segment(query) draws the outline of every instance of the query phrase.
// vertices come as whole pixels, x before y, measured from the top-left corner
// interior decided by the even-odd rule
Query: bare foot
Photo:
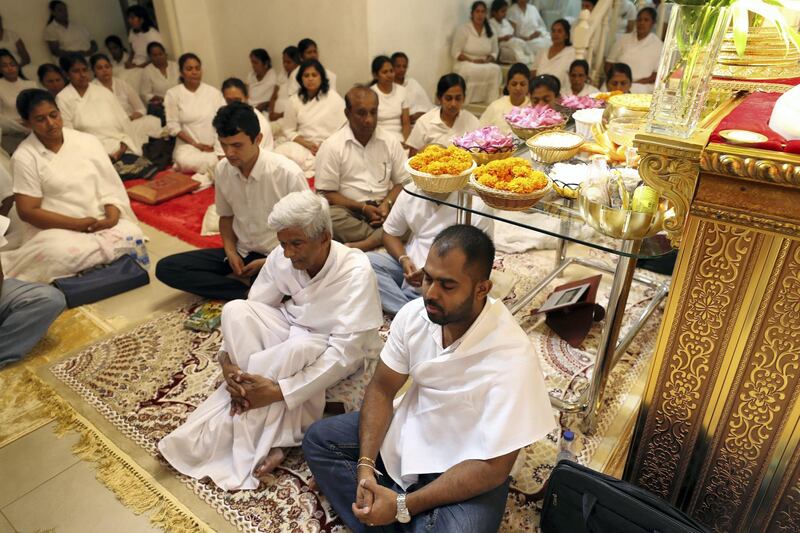
[[[269,475],[279,466],[286,456],[286,451],[282,448],[272,448],[268,453],[256,466],[252,475],[262,482],[266,482]]]
[[[311,477],[308,482],[308,486],[310,490],[315,492],[319,492],[319,487],[316,481],[315,482],[315,478]]]

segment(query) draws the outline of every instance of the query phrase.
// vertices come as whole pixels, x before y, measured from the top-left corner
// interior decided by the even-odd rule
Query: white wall
[[[37,64],[53,61],[43,37],[43,31],[49,17],[48,0],[0,0],[0,14],[3,18],[3,26],[19,33],[31,56],[32,63]],[[71,21],[75,21],[87,27],[92,36],[97,42],[100,51],[106,52],[103,40],[110,34],[117,34],[125,43],[127,34],[120,4],[117,0],[66,0],[68,7]],[[30,77],[35,76],[35,72],[25,69]]]
[[[450,39],[455,28],[468,19],[470,0],[335,0],[237,0],[233,2],[222,0],[155,0],[155,6],[160,28],[172,57],[188,51],[196,52],[204,62],[204,81],[217,86],[228,76],[245,77],[250,70],[248,56],[251,49],[261,47],[269,52],[275,68],[281,69],[281,52],[286,46],[297,43],[301,38],[310,37],[318,43],[322,64],[337,74],[338,91],[343,93],[355,83],[365,83],[371,79],[370,64],[374,56],[402,50],[410,57],[410,74],[432,95],[439,77],[451,70]]]

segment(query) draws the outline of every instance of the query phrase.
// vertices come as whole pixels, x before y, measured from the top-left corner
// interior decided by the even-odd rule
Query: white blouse
[[[43,36],[45,41],[52,42],[57,42],[61,51],[66,52],[84,52],[91,47],[91,36],[88,30],[83,26],[71,20],[66,27],[54,20],[45,27]]]
[[[196,142],[213,146],[217,138],[216,132],[212,124],[213,119],[218,109],[226,104],[221,92],[217,89],[205,83],[201,83],[194,92],[190,91],[181,83],[167,91],[164,101],[167,128],[171,136],[176,136],[182,131],[188,133]],[[179,137],[176,141],[176,148],[185,144]]]
[[[378,96],[379,101],[377,125],[385,131],[402,135],[402,112],[409,109],[409,105],[408,101],[406,88],[398,84],[393,84],[391,92],[388,94],[383,93],[379,88],[377,84],[370,87]]]
[[[649,76],[658,70],[663,44],[660,38],[653,33],[649,33],[644,39],[639,40],[635,31],[619,37],[608,56],[607,61],[613,63],[624,63],[631,67],[633,82]]]
[[[166,71],[166,76],[156,67],[151,63],[142,69],[141,88],[141,94],[144,101],[148,102],[155,96],[164,98],[169,89],[179,84],[180,73],[177,63],[173,61],[168,61]]]
[[[434,106],[430,98],[418,81],[412,78],[406,77],[403,84],[407,91],[407,98],[410,110],[410,114],[423,113],[430,111]]]
[[[452,128],[443,122],[440,116],[441,107],[437,106],[419,118],[416,122],[413,129],[406,142],[408,146],[418,150],[429,144],[440,144],[444,146],[450,145],[453,137],[472,131],[480,127],[478,119],[470,112],[462,109],[456,119]]]
[[[479,35],[471,21],[456,28],[451,49],[452,57],[458,62],[458,57],[462,54],[471,59],[486,59],[488,55],[496,59],[499,51],[497,37],[494,33],[491,38],[487,35],[484,27]]]
[[[486,109],[480,118],[480,127],[491,126],[495,126],[504,133],[511,133],[511,129],[505,119],[505,115],[515,106],[511,102],[510,97],[506,95],[492,102]],[[519,107],[530,106],[530,99],[526,96],[524,101]]]
[[[549,49],[543,49],[540,53],[534,68],[536,75],[540,75],[545,74],[554,76],[560,80],[562,92],[569,83],[569,70],[570,66],[575,59],[575,50],[573,46],[567,46],[560,51],[552,58],[548,57]]]
[[[152,42],[157,42],[163,44],[163,38],[156,28],[152,27],[146,32],[135,32],[132,28],[129,32],[128,37],[133,55],[133,63],[136,65],[143,65],[149,61],[147,50],[148,45]]]
[[[278,84],[278,78],[274,69],[269,69],[261,80],[258,80],[254,72],[250,72],[247,77],[248,93],[248,98],[249,102],[252,106],[256,107],[270,100],[275,88]]]
[[[21,124],[21,119],[16,108],[16,100],[19,93],[26,89],[36,88],[37,84],[32,81],[19,78],[14,82],[10,82],[3,78],[0,78],[0,117],[3,119],[0,127],[18,131],[27,131]]]
[[[283,132],[290,141],[299,136],[315,143],[321,143],[341,127],[347,121],[344,114],[345,104],[343,98],[333,90],[329,90],[327,94],[320,95],[304,103],[297,94],[293,95],[289,98],[283,119]]]
[[[514,29],[510,22],[509,22],[508,18],[504,18],[500,23],[492,17],[488,19],[491,27],[496,37],[499,39],[503,37],[509,36],[514,36]]]
[[[113,77],[111,91],[116,97],[126,114],[129,116],[136,112],[146,115],[146,108],[140,97],[129,83],[123,79]],[[107,88],[96,78],[92,83],[101,87]]]
[[[543,37],[549,40],[549,31],[547,26],[536,7],[531,4],[527,4],[525,12],[522,11],[518,4],[514,3],[508,10],[507,19],[516,26],[516,35],[524,39],[537,31],[541,33],[540,38]]]
[[[600,92],[599,89],[585,82],[583,89],[575,96],[587,96],[596,93]],[[562,96],[574,96],[571,86],[568,82],[565,87],[562,87]]]

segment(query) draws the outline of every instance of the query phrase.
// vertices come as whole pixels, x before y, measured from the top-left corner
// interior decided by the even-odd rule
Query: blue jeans
[[[3,280],[0,292],[0,368],[8,364],[22,359],[44,335],[50,325],[64,309],[66,304],[64,296],[59,290],[52,286],[25,282],[8,278]]]
[[[387,314],[394,315],[407,303],[421,296],[413,287],[404,284],[403,269],[399,262],[385,252],[368,252],[367,255],[376,274],[382,307]]]
[[[393,532],[412,533],[435,532],[449,533],[454,532],[482,533],[497,532],[502,519],[508,495],[508,481],[492,490],[465,501],[432,509],[414,516],[409,524],[396,523],[380,527],[368,527],[357,520],[352,512],[351,505],[354,501],[357,487],[356,468],[360,450],[358,437],[359,429],[359,411],[320,420],[311,426],[305,436],[302,446],[305,457],[317,483],[339,516],[354,533],[369,532]],[[385,474],[378,478],[381,484],[397,492],[403,491],[388,475],[379,456],[377,463],[378,470]],[[419,489],[436,479],[440,474],[419,475],[419,481],[407,489],[409,493]]]

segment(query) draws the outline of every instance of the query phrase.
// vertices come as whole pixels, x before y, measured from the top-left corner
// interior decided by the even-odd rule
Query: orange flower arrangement
[[[532,169],[529,162],[523,158],[513,157],[500,160],[493,161],[476,169],[473,175],[479,183],[487,187],[519,194],[528,194],[542,189],[548,185],[548,177],[542,172]]]
[[[409,166],[415,170],[433,175],[459,175],[470,168],[473,164],[473,160],[469,152],[451,145],[447,149],[437,145],[429,145],[416,155],[409,160]]]

